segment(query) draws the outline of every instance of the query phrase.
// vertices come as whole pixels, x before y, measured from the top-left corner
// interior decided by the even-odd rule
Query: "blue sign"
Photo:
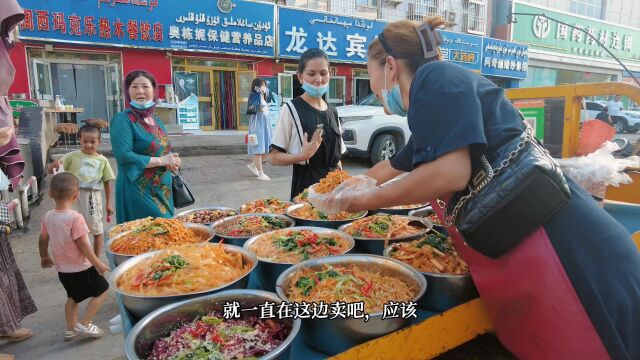
[[[527,75],[528,65],[528,56],[529,46],[491,38],[484,38],[484,47],[482,65],[482,75],[505,77],[512,78],[525,79]]]
[[[20,27],[20,36],[27,39],[50,40],[64,42],[86,43],[181,50],[182,49],[270,57],[275,56],[275,5],[251,1],[235,0],[178,1],[174,0],[18,0],[25,12],[25,19]]]
[[[367,49],[369,44],[385,27],[386,23],[381,21],[342,16],[335,16],[331,14],[279,7],[279,56],[283,58],[299,58],[302,53],[310,48],[320,48],[326,52],[332,61],[340,62],[363,63],[367,61]]]
[[[439,30],[442,39],[442,43],[440,46],[440,50],[444,61],[452,62],[476,72],[480,72],[482,67],[481,58],[482,60],[483,41],[483,37],[441,30]]]

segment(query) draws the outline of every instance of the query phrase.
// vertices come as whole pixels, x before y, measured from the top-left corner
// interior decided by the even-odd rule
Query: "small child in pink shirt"
[[[78,198],[79,190],[79,180],[75,175],[68,173],[61,173],[54,176],[51,181],[49,196],[55,200],[56,205],[55,210],[50,210],[44,217],[39,243],[39,248],[42,268],[47,268],[55,266],[62,284],[67,292],[68,298],[65,308],[65,312],[67,324],[64,339],[71,340],[79,334],[91,337],[102,337],[102,330],[91,322],[107,296],[108,283],[102,275],[109,271],[109,267],[100,260],[94,253],[89,241],[89,229],[82,215],[71,208]],[[78,304],[88,298],[91,298],[82,319],[78,322]],[[49,255],[49,244],[53,255],[53,260]]]

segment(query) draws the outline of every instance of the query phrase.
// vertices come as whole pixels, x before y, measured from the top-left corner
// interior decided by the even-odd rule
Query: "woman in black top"
[[[329,59],[324,51],[317,49],[309,49],[300,57],[297,76],[305,93],[289,102],[282,107],[279,119],[272,138],[270,160],[273,165],[284,166],[293,165],[293,176],[291,190],[291,199],[324,177],[330,172],[341,166],[340,160],[346,149],[341,137],[341,129],[336,109],[331,105],[325,102],[322,97],[328,91],[330,78],[329,67]]]

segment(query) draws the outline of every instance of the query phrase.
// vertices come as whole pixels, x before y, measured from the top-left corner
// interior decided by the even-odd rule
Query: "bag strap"
[[[303,133],[302,127],[299,115],[294,105],[291,100],[290,100],[285,103],[287,107],[294,120],[294,123],[300,144],[301,151],[302,151],[303,141],[302,139]],[[306,161],[305,159],[305,164],[309,164],[307,159]]]

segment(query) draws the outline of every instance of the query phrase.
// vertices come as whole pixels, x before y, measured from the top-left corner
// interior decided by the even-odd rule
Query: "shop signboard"
[[[478,73],[481,71],[482,65],[483,37],[472,35],[447,31],[439,30],[442,38],[442,42],[440,48],[443,60],[455,63]]]
[[[329,13],[295,9],[284,7],[279,7],[279,56],[283,58],[291,58],[298,59],[303,52],[310,48],[319,48],[324,50],[333,62],[365,63],[367,59],[367,49],[369,44],[386,26],[385,22],[374,20],[343,16],[336,16]]]
[[[483,40],[482,74],[485,75],[512,78],[521,79],[525,79],[527,75],[528,65],[528,56],[529,46],[507,41],[485,37]]]
[[[520,100],[514,102],[514,106],[520,110],[529,126],[533,129],[535,135],[540,141],[544,142],[544,132],[545,110],[545,103],[543,99],[535,99],[531,100]]]
[[[178,114],[178,124],[182,125],[184,130],[192,130],[199,129],[199,118],[198,114],[199,110],[198,105],[198,99],[196,95],[192,94],[183,100],[179,102],[177,108]]]
[[[98,44],[135,47],[214,52],[269,57],[275,56],[275,4],[241,0],[180,1],[160,0],[95,0],[91,1],[63,0],[19,0],[26,16],[20,27],[20,36],[25,39],[30,39],[76,43]]]
[[[540,14],[535,16],[514,15],[517,20],[512,26],[512,40],[518,42],[530,45],[531,48],[555,53],[576,55],[593,59],[611,58],[605,49],[609,50],[617,57],[624,61],[640,63],[640,30],[621,26],[580,16],[564,13],[541,7],[518,3],[514,3],[514,13],[527,13]],[[601,47],[596,41],[581,31],[547,18],[543,14],[571,25],[583,29],[601,42],[606,48]]]

